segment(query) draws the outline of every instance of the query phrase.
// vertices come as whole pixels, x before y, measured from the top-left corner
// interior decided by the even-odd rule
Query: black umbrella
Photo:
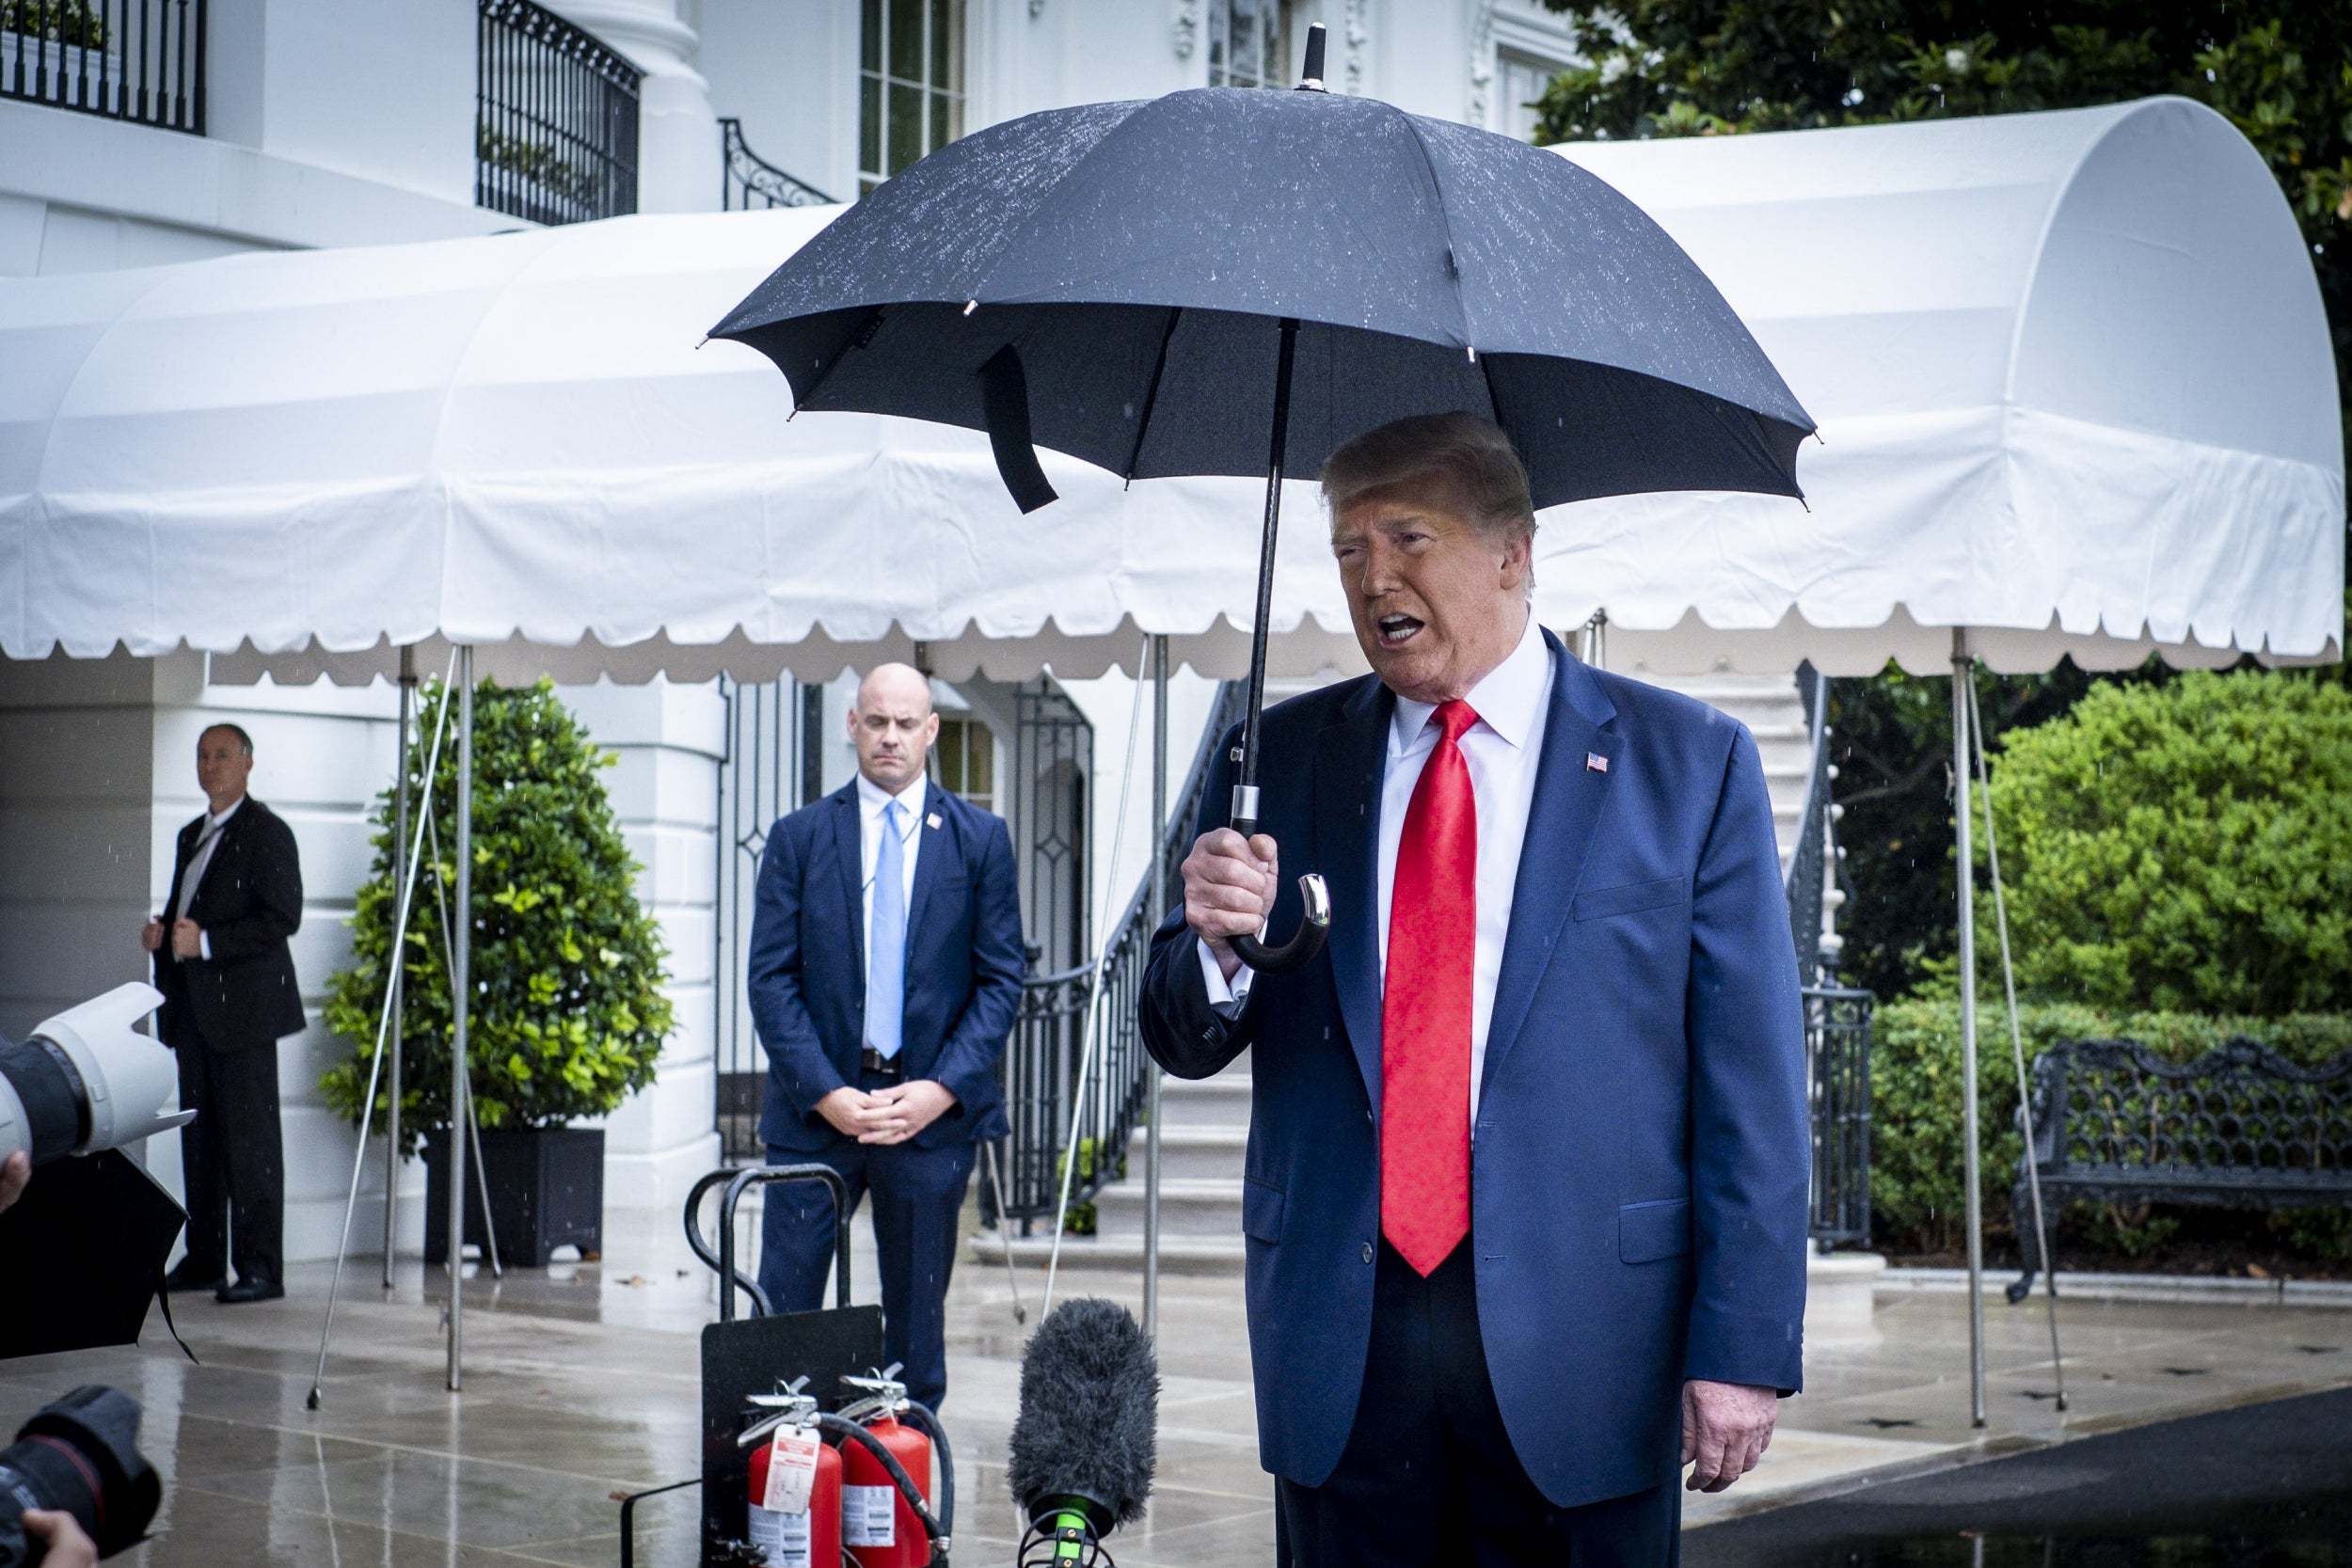
[[[1731,490],[1798,496],[1793,454],[1814,425],[1728,305],[1681,249],[1637,207],[1573,163],[1504,136],[1321,90],[1322,31],[1311,27],[1301,92],[1214,88],[1034,114],[972,134],[891,180],[811,239],[711,332],[768,354],[790,380],[798,408],[893,414],[988,431],[1007,487],[1025,514],[1057,499],[1035,458],[1033,440],[1134,479],[1184,475],[1267,475],[1248,698],[1232,825],[1254,830],[1259,721],[1282,473],[1313,473],[1343,441],[1405,415],[1467,409],[1500,423],[1528,467],[1534,505],[1664,489]],[[1295,968],[1320,945],[1320,886],[1307,890],[1311,926],[1284,950],[1237,943],[1254,968]]]

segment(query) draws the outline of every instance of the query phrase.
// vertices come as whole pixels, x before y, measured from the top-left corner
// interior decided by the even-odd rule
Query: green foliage
[[[1871,1062],[1873,1225],[1878,1243],[1908,1250],[1947,1251],[1964,1235],[1960,1030],[1956,998],[1883,1002],[1876,1011]],[[2352,1014],[2318,1014],[2263,1019],[2105,1011],[2074,1004],[2023,1005],[2018,1022],[2028,1063],[2061,1039],[2123,1037],[2138,1040],[2171,1060],[2191,1060],[2238,1034],[2259,1040],[2290,1060],[2308,1066],[2352,1048]],[[2021,1146],[2013,1118],[2018,1098],[2005,1008],[1996,990],[1979,1004],[1980,1144],[1989,1227],[2002,1223]],[[2277,1227],[2321,1257],[2343,1211],[2328,1210]]]
[[[609,1113],[651,1081],[673,1022],[658,927],[637,901],[632,863],[597,775],[616,758],[595,748],[547,680],[531,689],[504,689],[485,681],[477,689],[471,891],[473,1001],[469,1011],[470,1094],[485,1128],[546,1126]],[[453,1023],[444,909],[454,886],[455,713],[434,782],[434,819],[418,879],[405,957],[403,1132],[408,1140],[449,1121]],[[389,972],[396,894],[391,882],[390,790],[374,811],[376,861],[353,914],[353,964],[329,979],[326,1022],[355,1047],[322,1081],[328,1105],[358,1121]],[[406,760],[413,802],[422,796],[427,735]],[[439,684],[427,684],[421,706],[429,717],[439,707]],[[388,1111],[388,1089],[377,1087],[376,1117]]]
[[[2252,672],[2187,673],[2163,686],[2096,686],[2061,719],[2010,735],[1992,775],[2018,980],[2032,995],[2114,1009],[2182,1010],[2260,1015],[2352,1009],[2352,693],[2338,686]],[[1985,908],[1981,951],[1993,929]]]
[[[1843,874],[1851,900],[1838,918],[1845,947],[1839,962],[1843,980],[1887,996],[1902,995],[1952,962],[1955,951],[1950,680],[1944,676],[1914,677],[1891,663],[1881,676],[1832,680],[1830,759],[1838,770],[1833,796],[1844,812],[1836,832],[1848,850]],[[2001,676],[1979,668],[1978,699],[1986,721],[1989,749],[1996,752],[2007,733],[2060,715],[2092,685],[2092,678],[2066,661],[2045,675]],[[2165,681],[2173,673],[2154,660],[2138,674],[2106,679]]]
[[[1064,1234],[1089,1236],[1096,1234],[1100,1226],[1097,1206],[1091,1201],[1073,1200],[1069,1207],[1064,1225]],[[1075,1186],[1080,1189],[1096,1179],[1098,1140],[1090,1136],[1080,1137],[1078,1148],[1078,1169]],[[1111,1179],[1123,1180],[1127,1172],[1127,1160],[1121,1154],[1108,1174]],[[1057,1191],[1068,1164],[1068,1153],[1057,1154],[1055,1168]]]
[[[14,33],[69,46],[99,48],[107,44],[109,31],[99,9],[87,0],[0,0],[0,32]]]

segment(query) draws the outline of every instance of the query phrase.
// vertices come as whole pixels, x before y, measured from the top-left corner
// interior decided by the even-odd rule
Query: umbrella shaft
[[[1232,827],[1246,836],[1254,832],[1258,817],[1257,769],[1261,716],[1263,709],[1269,626],[1289,412],[1298,321],[1288,317],[1280,322],[1279,353],[1267,467],[1268,473],[1240,768],[1231,814]]]

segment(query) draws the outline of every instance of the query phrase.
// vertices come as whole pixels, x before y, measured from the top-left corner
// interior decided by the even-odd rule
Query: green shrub
[[[673,1022],[659,929],[636,899],[632,863],[597,775],[616,758],[594,747],[548,683],[509,690],[484,681],[476,693],[471,965],[475,997],[469,1016],[471,1096],[484,1128],[555,1125],[614,1111],[630,1093],[650,1084]],[[435,825],[418,878],[405,956],[402,1103],[405,1142],[449,1121],[453,1026],[442,905],[454,886],[454,712],[434,786]],[[396,895],[391,880],[390,790],[374,811],[376,861],[353,914],[353,964],[329,979],[326,1022],[354,1045],[353,1055],[327,1071],[322,1084],[329,1107],[358,1122],[384,1000]],[[431,725],[408,759],[412,802],[421,798]],[[440,702],[437,682],[425,687],[421,711],[432,716]],[[388,1089],[379,1084],[374,1115],[388,1111]]]
[[[2109,1009],[2271,1015],[2352,1009],[2352,690],[2249,670],[2227,674],[2193,672],[2165,685],[2097,685],[2061,719],[2007,736],[1992,775],[2018,979],[2029,995]],[[1979,952],[1993,956],[1990,899],[1984,900]]]
[[[1874,1235],[1881,1244],[1918,1250],[1951,1249],[1964,1235],[1960,1030],[1957,999],[1909,999],[1881,1005],[1876,1011],[1871,1061],[1871,1184]],[[2108,1013],[2075,1005],[2026,1005],[2019,1009],[2020,1029],[2029,1063],[2060,1039],[2124,1037],[2138,1040],[2171,1060],[2189,1060],[2242,1033],[2294,1061],[2307,1066],[2352,1048],[2352,1014],[2303,1015],[2274,1019],[2215,1017],[2179,1013]],[[1985,1212],[1989,1229],[2003,1225],[2021,1145],[2014,1119],[2018,1099],[2005,1009],[1997,992],[1979,1007],[1979,1105]],[[2281,1215],[2280,1228],[2307,1248],[2325,1248],[2345,1211],[2328,1210],[2298,1218]],[[2146,1217],[2106,1216],[2111,1242],[2142,1241]]]

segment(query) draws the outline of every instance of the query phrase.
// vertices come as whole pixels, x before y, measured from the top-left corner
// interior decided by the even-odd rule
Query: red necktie
[[[1442,729],[1412,792],[1394,868],[1383,1004],[1381,1192],[1382,1232],[1409,1264],[1425,1277],[1454,1249],[1470,1228],[1470,1068],[1476,920],[1477,823],[1472,786],[1457,740],[1479,718],[1467,703],[1456,699],[1439,705],[1433,716]]]

